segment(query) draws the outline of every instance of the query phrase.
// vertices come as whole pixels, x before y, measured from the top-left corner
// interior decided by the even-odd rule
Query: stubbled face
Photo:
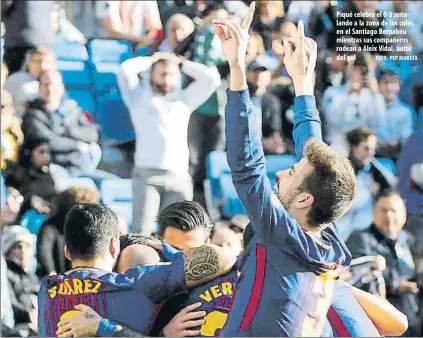
[[[203,229],[199,228],[188,232],[184,232],[178,229],[171,227],[167,227],[164,232],[163,236],[162,241],[180,250],[186,250],[199,247],[205,244],[208,240],[206,235]]]
[[[151,73],[152,87],[155,92],[164,95],[173,91],[177,84],[178,78],[179,68],[176,64],[172,63],[160,63],[155,66]]]
[[[399,81],[380,81],[379,86],[380,93],[381,93],[387,102],[393,102],[396,98],[400,90],[400,85]]]
[[[294,200],[299,193],[300,193],[299,188],[307,177],[313,172],[313,168],[306,158],[302,158],[299,162],[293,165],[290,169],[283,170],[277,172],[276,177],[277,197],[288,211],[292,210],[291,208]]]
[[[392,239],[396,239],[404,226],[406,222],[406,209],[403,201],[399,195],[393,195],[391,196],[383,197],[377,202],[374,211],[374,220],[376,227],[380,229],[390,236]]]
[[[360,162],[364,165],[370,163],[370,161],[374,158],[377,146],[377,137],[372,135],[367,138],[368,139],[361,142],[360,143],[360,144],[351,148],[351,152],[354,158]]]

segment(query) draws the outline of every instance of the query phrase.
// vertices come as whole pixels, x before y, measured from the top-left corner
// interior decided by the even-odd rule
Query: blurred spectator
[[[418,130],[409,137],[404,144],[398,163],[399,189],[402,196],[405,200],[408,214],[407,223],[407,230],[411,232],[415,237],[416,241],[415,245],[412,247],[416,262],[419,280],[419,286],[423,288],[423,186],[417,183],[417,179],[413,180],[411,174],[414,166],[423,164],[423,130],[422,126],[423,120],[423,116],[420,116],[421,122]]]
[[[125,1],[100,1],[96,2],[97,15],[101,22],[103,27],[102,37],[120,39],[129,41],[135,45],[149,46],[161,40],[162,25],[156,1]]]
[[[52,176],[49,168],[51,161],[49,143],[47,139],[40,138],[38,139],[26,139],[19,150],[19,154],[17,163],[5,171],[6,179],[6,186],[16,188],[24,196],[24,203],[21,208],[20,215],[22,215],[31,208],[43,213],[48,213],[50,210],[49,206],[52,199],[56,193],[55,183]]]
[[[0,276],[1,280],[0,284],[1,288],[1,324],[0,328],[1,330],[0,334],[6,337],[6,333],[12,330],[14,326],[14,315],[11,302],[10,293],[10,288],[7,276],[7,264],[2,250],[0,250],[0,262],[1,274]],[[3,227],[8,223],[3,221],[3,216],[4,212],[8,212],[9,207],[7,204],[8,195],[3,176],[2,174],[1,179],[1,216],[1,226],[0,231],[3,231]]]
[[[40,286],[38,278],[29,271],[33,257],[34,247],[34,238],[28,230],[18,225],[6,227],[2,232],[2,250],[6,258],[7,264],[7,275],[10,287],[10,293],[15,322],[15,325],[24,324],[30,324],[34,331],[37,332],[36,328],[37,322],[37,296]]]
[[[54,37],[51,20],[51,14],[53,1],[48,1],[36,2],[28,0],[2,1],[1,17],[5,24],[5,47],[4,62],[8,65],[9,74],[19,71],[26,60],[27,53],[34,48],[43,45],[52,45],[54,41]]]
[[[21,120],[15,116],[15,109],[14,111],[12,96],[6,91],[2,89],[1,102],[2,106],[1,107],[1,169],[6,169],[10,163],[12,163],[16,161],[18,153],[18,146],[22,143],[23,139],[23,135],[21,127]]]
[[[52,162],[58,164],[72,172],[83,171],[86,166],[86,159],[89,155],[90,148],[90,144],[98,142],[98,133],[95,126],[89,121],[75,101],[66,99],[64,101],[64,86],[61,74],[56,70],[41,72],[39,79],[39,88],[40,98],[29,103],[29,107],[24,116],[22,127],[25,137],[30,138],[45,138],[49,140],[52,157]]]
[[[178,14],[183,14],[187,16],[191,19],[195,17],[197,9],[195,5],[196,0],[170,0],[168,1],[157,1],[160,14],[163,25],[166,25],[168,21],[173,15]]]
[[[177,13],[170,17],[166,24],[166,37],[162,43],[159,49],[162,52],[167,52],[174,53],[178,46],[189,37],[193,33],[195,29],[195,24],[187,15]]]
[[[309,21],[311,14],[312,10],[316,7],[320,7],[322,2],[323,1],[292,1],[286,14],[285,18],[289,21],[296,23],[300,20],[304,21],[305,34],[309,36]],[[324,1],[327,2],[329,1]]]
[[[229,228],[235,232],[237,234],[242,234],[244,231],[246,227],[249,222],[249,219],[247,215],[243,215],[239,214],[241,215],[236,215],[232,217],[229,226]]]
[[[78,42],[84,44],[87,42],[84,36],[66,17],[65,10],[61,8],[58,4],[55,4],[51,13],[52,17],[52,21],[53,29],[55,36],[55,42],[62,41]]]
[[[122,235],[127,234],[128,232],[128,225],[125,219],[125,218],[120,215],[117,215],[118,220],[119,224],[119,234]]]
[[[1,214],[0,213],[1,219],[1,228],[11,224],[16,221],[23,201],[23,196],[16,189],[12,188],[7,188],[6,193],[6,198],[4,199],[5,203],[2,207]]]
[[[331,144],[339,142],[344,133],[361,126],[367,127],[373,130],[378,130],[379,126],[383,124],[383,114],[385,110],[384,98],[379,92],[378,82],[374,74],[374,64],[372,58],[367,54],[357,54],[356,58],[349,69],[349,79],[347,84],[338,86],[329,87],[324,94],[322,103],[322,107],[325,118],[327,130],[326,140]]]
[[[11,75],[7,80],[5,84],[5,89],[13,96],[17,116],[22,116],[28,105],[28,102],[36,99],[39,95],[39,87],[38,78],[42,72],[56,69],[56,57],[53,51],[50,47],[40,46],[33,50],[26,65],[26,69],[24,69]]]
[[[265,154],[281,154],[286,152],[286,150],[281,135],[282,122],[281,121],[281,108],[277,97],[270,92],[266,91],[271,82],[272,73],[265,58],[258,56],[254,61],[250,63],[247,69],[247,82],[250,95],[256,110],[257,124],[262,127],[263,143]]]
[[[349,146],[349,158],[356,174],[358,183],[357,195],[350,210],[336,222],[337,227],[345,240],[353,231],[366,229],[372,223],[372,213],[374,202],[374,198],[382,191],[395,185],[395,178],[392,173],[377,161],[374,157],[377,146],[377,137],[374,132],[366,128],[361,127],[352,130],[346,136]]]
[[[223,117],[224,113],[224,91],[219,88],[201,105],[196,110],[191,116],[188,129],[188,140],[190,159],[190,171],[194,181],[194,199],[204,204],[203,182],[206,176],[206,156],[212,151],[223,151],[225,148],[224,125],[224,121]],[[227,18],[228,14],[222,4],[214,3],[207,6],[202,13],[202,24],[197,31],[194,44],[194,54],[193,61],[203,64],[210,67],[216,67],[227,61],[223,53],[221,41],[215,31],[212,20],[217,19]]]
[[[73,23],[87,39],[100,38],[112,38],[124,40],[128,40],[135,45],[141,45],[148,46],[160,41],[161,37],[162,26],[156,1],[72,1]]]
[[[283,2],[266,0],[261,0],[257,2],[256,13],[252,25],[252,30],[259,33],[263,37],[266,50],[271,50],[272,44],[271,33],[271,29],[276,19],[284,16]]]
[[[335,46],[338,35],[336,32],[336,13],[340,10],[337,5],[337,2],[333,1],[324,0],[322,1],[315,1],[315,5],[310,14],[309,23],[308,27],[310,35],[318,44],[319,48],[333,50]]]
[[[323,50],[318,55],[316,70],[316,75],[315,94],[318,105],[320,105],[322,101],[324,93],[329,87],[338,87],[345,84],[347,80],[347,69],[348,61],[337,56],[345,56],[350,57],[352,53],[350,52],[337,51],[337,49],[342,50],[347,47],[348,48],[352,45],[346,44],[337,44],[331,49]]]
[[[241,238],[232,230],[226,227],[221,227],[215,231],[211,240],[211,243],[222,247],[225,247],[232,251],[235,255],[239,255],[241,253],[242,247]]]
[[[72,268],[71,262],[66,259],[64,252],[65,239],[63,234],[65,217],[69,210],[75,205],[79,203],[94,203],[99,202],[100,197],[98,191],[90,188],[73,187],[55,196],[53,200],[53,210],[51,215],[41,227],[38,234],[37,245],[37,262],[38,260],[37,274],[40,278],[53,274],[60,274],[65,272]]]
[[[8,76],[8,70],[6,64],[3,62],[1,62],[1,73],[0,71],[1,79],[1,87],[0,89],[3,90],[5,84]]]
[[[257,56],[261,55],[265,55],[265,51],[263,38],[259,34],[255,32],[251,32],[247,47],[246,59],[246,63],[247,65],[251,63]]]
[[[411,253],[411,248],[413,240],[411,235],[403,228],[406,222],[406,211],[405,204],[397,191],[389,190],[384,192],[378,197],[374,212],[374,222],[367,230],[354,232],[347,241],[347,245],[352,254],[353,258],[364,256],[383,256],[386,261],[386,267],[384,274],[387,300],[407,316],[409,323],[408,335],[419,336],[420,329],[419,308],[418,298],[417,294],[419,290],[415,280],[416,274],[414,262]]]
[[[411,106],[407,105],[399,99],[398,94],[400,90],[401,82],[400,76],[394,70],[381,70],[378,76],[379,89],[385,100],[385,104],[386,108],[384,116],[383,124],[380,126],[378,134],[380,143],[381,143],[378,152],[378,157],[389,157],[395,161],[398,159],[400,150],[406,139],[412,134],[415,117],[415,113]]]
[[[192,199],[193,193],[192,180],[188,171],[189,154],[187,140],[187,133],[189,118],[192,112],[208,99],[220,84],[219,74],[216,70],[200,64],[188,61],[171,54],[156,53],[151,57],[138,57],[125,61],[121,66],[121,71],[118,75],[118,83],[125,103],[129,110],[136,135],[135,167],[133,177],[133,196],[134,200],[133,231],[151,235],[153,225],[159,210],[176,201]],[[183,73],[193,78],[194,82],[185,89],[177,88],[180,65]],[[139,73],[143,78],[140,82]]]

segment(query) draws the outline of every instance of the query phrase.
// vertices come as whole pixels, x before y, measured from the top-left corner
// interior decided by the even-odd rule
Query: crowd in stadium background
[[[37,296],[40,278],[69,270],[71,266],[63,251],[64,243],[63,225],[67,212],[77,203],[104,202],[118,215],[121,233],[138,232],[147,236],[161,234],[159,215],[168,205],[185,200],[195,200],[205,207],[214,224],[210,237],[212,243],[231,248],[237,255],[243,250],[242,233],[249,221],[233,186],[227,162],[224,119],[229,70],[219,38],[212,23],[214,19],[245,18],[250,0],[98,1],[19,1],[2,1],[1,134],[2,207],[1,214],[1,313],[3,334],[24,336],[37,335]],[[405,335],[418,336],[422,334],[423,242],[423,18],[423,1],[272,1],[260,0],[257,5],[247,49],[247,83],[261,129],[269,177],[274,183],[277,170],[289,168],[296,160],[293,138],[294,86],[283,65],[284,50],[282,40],[298,36],[297,23],[303,19],[306,35],[316,40],[319,48],[315,76],[315,95],[323,126],[323,139],[338,152],[350,158],[358,181],[357,195],[351,208],[336,224],[354,258],[351,270],[341,277],[361,289],[385,298],[408,317],[409,327]],[[356,45],[337,35],[337,11],[351,13],[408,13],[394,19],[399,22],[409,20],[413,23],[405,28],[410,51],[385,52],[375,43],[377,52],[347,52],[352,61],[339,59],[340,51]],[[176,228],[183,248],[190,241],[199,241],[197,229]],[[376,16],[362,20],[383,20]]]

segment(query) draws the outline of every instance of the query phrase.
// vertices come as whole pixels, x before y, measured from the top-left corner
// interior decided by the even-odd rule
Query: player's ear
[[[115,237],[110,240],[109,249],[109,251],[111,255],[114,259],[116,259],[120,251],[120,242],[118,237]]]
[[[68,249],[65,243],[64,249],[64,253],[66,258],[71,261],[72,260]]]
[[[309,193],[303,192],[301,193],[299,193],[295,198],[294,202],[297,209],[303,209],[309,207],[311,207],[314,202],[314,196]]]

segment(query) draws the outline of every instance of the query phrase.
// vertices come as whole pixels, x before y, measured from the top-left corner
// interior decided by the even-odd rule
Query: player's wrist
[[[310,95],[314,95],[314,87],[311,81],[308,81],[310,80],[299,78],[301,79],[293,79],[294,87],[296,96]]]
[[[97,329],[96,336],[103,337],[112,337],[115,333],[118,327],[118,324],[113,321],[106,318],[101,318]]]

